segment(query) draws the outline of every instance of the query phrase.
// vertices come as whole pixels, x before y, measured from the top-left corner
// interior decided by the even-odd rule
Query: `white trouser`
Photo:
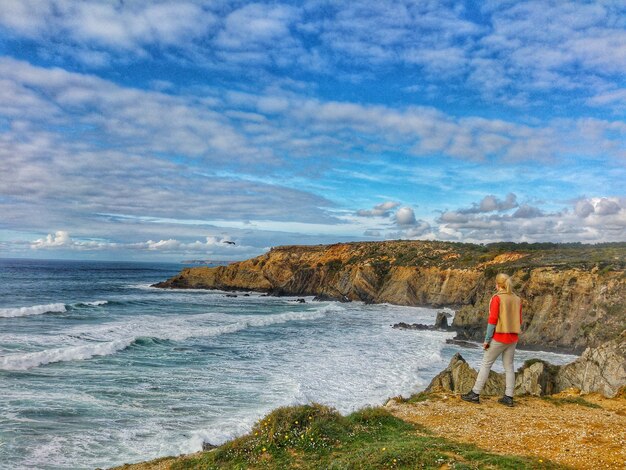
[[[505,394],[513,398],[515,384],[514,357],[517,342],[511,343],[503,343],[492,340],[488,349],[484,353],[482,364],[473,389],[474,393],[479,394],[487,381],[491,367],[496,360],[501,354],[505,371],[506,387]]]

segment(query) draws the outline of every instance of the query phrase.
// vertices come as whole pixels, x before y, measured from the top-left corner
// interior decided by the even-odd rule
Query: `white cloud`
[[[387,217],[391,215],[391,211],[400,205],[400,203],[391,201],[386,201],[375,206],[370,210],[359,210],[355,213],[359,216],[364,217]]]
[[[286,2],[192,1],[113,2],[54,0],[4,0],[0,15],[0,26],[8,36],[36,40],[42,44],[40,53],[53,61],[68,56],[90,67],[102,67],[111,61],[147,60],[164,56],[175,62],[209,68],[247,73],[252,63],[272,79],[272,68],[278,67],[294,76],[303,71],[328,74],[346,81],[363,80],[386,74],[392,67],[402,67],[419,82],[412,86],[447,93],[455,87],[458,93],[451,96],[451,102],[473,95],[515,106],[533,106],[533,93],[545,94],[573,90],[580,93],[579,103],[610,107],[624,94],[613,89],[626,71],[626,32],[620,2],[545,1],[483,2],[479,16],[461,2],[417,2],[406,0],[333,2],[313,0],[294,6]]]
[[[619,213],[622,208],[620,206],[619,201],[615,199],[601,198],[595,204],[594,212],[600,216],[611,215]]]
[[[594,212],[595,208],[588,200],[583,199],[576,202],[574,210],[577,215],[582,218],[586,218],[587,217]]]
[[[228,50],[235,49],[252,50],[267,47],[272,47],[277,42],[290,40],[290,25],[298,19],[299,14],[295,8],[284,5],[266,5],[258,3],[253,3],[232,11],[224,20],[224,28],[216,35],[215,44]]]
[[[609,91],[601,92],[591,97],[586,101],[588,105],[595,106],[606,106],[615,108],[617,110],[623,110],[626,105],[626,87],[621,89],[613,90]]]
[[[204,241],[184,242],[176,239],[148,240],[144,242],[122,243],[105,240],[88,240],[71,238],[67,231],[58,231],[54,234],[49,234],[44,238],[37,239],[29,244],[32,250],[66,250],[89,251],[100,251],[104,250],[113,251],[154,251],[175,254],[197,253],[226,255],[231,256],[244,256],[248,254],[255,254],[261,252],[262,248],[247,246],[234,242],[228,237],[207,236]]]
[[[544,214],[540,209],[531,206],[527,204],[522,204],[512,215],[513,218],[524,218],[528,219],[533,218],[540,217]]]
[[[412,224],[403,230],[397,231],[391,231],[386,234],[386,239],[433,239],[437,238],[436,234],[433,231],[431,224],[424,220],[417,220]]]
[[[38,239],[33,242],[31,246],[33,249],[48,248],[52,247],[69,246],[73,243],[67,231],[58,231],[54,234],[48,234],[46,238]]]
[[[514,193],[509,193],[504,200],[499,200],[496,196],[492,195],[485,196],[478,204],[473,204],[473,207],[469,209],[463,209],[458,212],[463,214],[482,213],[498,211],[505,211],[513,208],[518,207],[517,197]]]
[[[62,38],[76,44],[80,53],[87,51],[94,46],[144,53],[143,48],[148,45],[179,45],[186,44],[207,34],[216,23],[216,18],[210,11],[193,2],[160,2],[153,4],[134,2],[122,3],[86,1],[76,2],[59,0],[55,1],[27,0],[5,0],[0,11],[0,24],[14,33],[36,39],[53,40]]]
[[[512,214],[474,213],[461,213],[457,211],[445,211],[438,220],[436,230],[437,238],[446,239],[455,239],[476,242],[487,242],[503,240],[537,242],[545,241],[564,242],[613,242],[626,240],[626,199],[614,197],[596,197],[577,201],[557,212],[548,212],[524,203]]]
[[[412,208],[408,207],[402,207],[396,211],[395,216],[395,220],[398,225],[403,226],[411,226],[416,224],[415,214]]]

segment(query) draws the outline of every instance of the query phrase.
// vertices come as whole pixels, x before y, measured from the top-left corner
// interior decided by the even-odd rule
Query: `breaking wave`
[[[75,304],[75,306],[79,307],[88,306],[86,307],[96,306],[100,306],[108,304],[109,302],[105,300],[97,300],[99,301],[87,302],[82,302]]]
[[[114,341],[94,344],[92,343],[79,346],[51,349],[36,352],[20,354],[16,354],[0,357],[0,369],[7,370],[25,370],[52,363],[57,362],[88,359],[97,356],[103,356],[112,354],[120,350],[127,348],[135,339],[121,339]]]
[[[67,311],[66,305],[62,303],[53,303],[55,304],[37,305],[28,307],[6,308],[0,309],[0,317],[6,318],[27,316],[34,315],[38,315],[48,313],[61,313]]]
[[[0,308],[0,318],[7,318],[20,317],[53,313],[64,313],[75,307],[94,307],[108,304],[108,301],[104,300],[97,300],[99,301],[85,302],[81,302],[74,304],[69,304],[57,303],[24,307]]]
[[[133,345],[145,346],[155,342],[145,339],[180,341],[195,337],[207,337],[233,333],[253,327],[261,327],[293,321],[303,321],[323,318],[327,313],[343,311],[342,306],[328,305],[315,310],[306,312],[289,312],[280,314],[257,316],[252,316],[230,324],[215,326],[196,326],[191,323],[174,327],[176,321],[159,323],[158,329],[153,328],[155,323],[153,318],[148,318],[144,327],[134,331],[135,335],[127,335],[107,340],[91,341],[79,346],[71,346],[26,353],[12,354],[5,356],[0,356],[0,370],[26,370],[52,363],[68,361],[83,360],[98,356],[112,355]]]

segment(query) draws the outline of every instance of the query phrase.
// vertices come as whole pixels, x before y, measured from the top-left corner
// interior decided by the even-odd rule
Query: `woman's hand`
[[[484,350],[487,350],[489,348],[490,344],[491,343],[485,343],[487,342],[483,343],[483,346],[482,346]]]

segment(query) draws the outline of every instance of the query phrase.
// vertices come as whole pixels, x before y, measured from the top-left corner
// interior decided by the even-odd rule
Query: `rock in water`
[[[453,338],[446,339],[446,344],[451,344],[459,346],[465,348],[473,349],[477,349],[480,347],[476,344],[468,341],[461,340],[454,338]]]
[[[319,295],[314,296],[313,301],[321,301],[319,302],[328,301],[336,301],[344,303],[348,303],[352,301],[347,297],[348,296],[342,295],[333,296],[326,294],[319,294]]]
[[[392,328],[397,329],[421,330],[429,330],[433,328],[429,326],[422,324],[408,324],[404,322],[400,322],[393,325]]]
[[[441,311],[436,314],[438,315],[437,316],[435,322],[435,328],[440,329],[447,329],[449,328],[448,324],[447,315],[445,312]]]

